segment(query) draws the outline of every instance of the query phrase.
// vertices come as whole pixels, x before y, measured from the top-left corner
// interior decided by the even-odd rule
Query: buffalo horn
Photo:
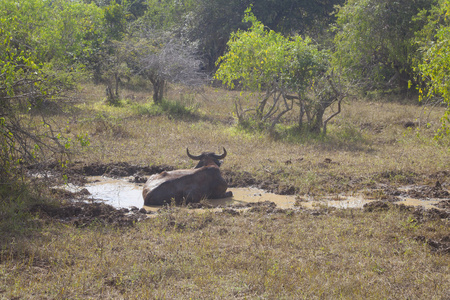
[[[223,151],[225,152],[221,155],[215,155],[214,153],[214,158],[219,159],[224,159],[226,157],[227,153],[225,148],[223,146]]]
[[[186,149],[187,151],[188,158],[189,157],[194,160],[200,160],[202,156],[203,155],[195,156],[190,154],[188,148]]]

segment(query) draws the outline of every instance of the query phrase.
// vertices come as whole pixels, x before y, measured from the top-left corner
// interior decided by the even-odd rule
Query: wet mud
[[[56,180],[64,175],[68,182],[77,185],[82,185],[87,182],[86,177],[97,176],[104,176],[114,178],[118,178],[129,177],[131,182],[138,183],[145,183],[149,176],[160,173],[164,171],[170,171],[176,169],[172,166],[166,165],[159,165],[143,166],[130,164],[126,162],[122,162],[105,164],[86,164],[77,162],[70,164],[64,169],[57,164],[43,165],[34,165],[29,167],[29,174],[33,176],[39,175],[41,177],[51,177]],[[299,190],[293,186],[282,184],[275,178],[269,181],[265,180],[258,180],[251,174],[247,172],[235,172],[225,169],[221,170],[222,175],[227,182],[229,187],[256,187],[271,192],[283,195],[295,195]],[[40,175],[45,173],[45,176]]]
[[[434,186],[430,187],[431,186],[421,186],[412,188],[406,192],[408,195],[413,198],[448,198],[450,197],[450,193],[442,188],[441,182],[437,181]]]
[[[450,254],[450,234],[439,239],[433,239],[427,238],[424,236],[417,236],[415,239],[416,241],[424,243],[428,245],[431,249],[431,251],[440,254]]]
[[[84,227],[92,225],[111,225],[121,227],[127,227],[132,226],[137,222],[146,218],[145,211],[144,213],[138,209],[132,210],[126,208],[118,209],[114,208],[113,206],[102,203],[71,202],[71,203],[54,205],[48,204],[36,204],[29,208],[29,212],[35,214],[39,214],[40,218],[47,219],[56,219],[61,222],[75,225],[77,227]]]

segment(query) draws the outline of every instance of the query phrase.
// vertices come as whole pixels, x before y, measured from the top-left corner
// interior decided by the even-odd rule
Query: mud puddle
[[[102,176],[91,176],[87,178],[87,183],[82,186],[78,186],[71,184],[63,187],[71,192],[76,193],[82,190],[87,190],[89,195],[87,198],[89,201],[102,202],[119,209],[122,208],[128,208],[135,207],[139,208],[143,207],[142,188],[143,184],[138,184],[130,182],[125,178],[121,179],[115,179]]]
[[[365,199],[359,196],[350,196],[342,195],[331,197],[325,197],[318,199],[309,199],[298,201],[297,196],[289,195],[279,195],[267,192],[257,188],[229,188],[233,193],[233,197],[221,199],[206,200],[207,203],[213,207],[223,207],[236,205],[269,201],[275,203],[279,209],[287,209],[297,207],[302,207],[312,209],[323,207],[332,207],[344,209],[349,208],[361,208],[366,204],[376,200]],[[116,179],[100,176],[87,177],[88,181],[84,187],[76,187],[72,186],[69,190],[74,191],[84,188],[89,191],[91,200],[98,200],[117,208],[143,207],[148,211],[156,211],[162,207],[158,206],[143,206],[142,190],[143,184],[137,184],[129,181],[128,178]],[[423,200],[404,197],[394,204],[403,204],[407,206],[423,206],[425,209],[436,208],[439,199]]]
[[[312,208],[322,205],[338,208],[344,209],[349,208],[362,208],[365,204],[373,202],[378,200],[365,199],[360,196],[339,196],[340,200],[334,200],[331,198],[324,198],[318,201],[305,202],[306,207],[312,206]],[[439,203],[440,199],[425,200],[409,198],[405,197],[406,198],[398,198],[400,199],[392,204],[417,207],[420,206],[426,209],[437,208],[435,205]]]

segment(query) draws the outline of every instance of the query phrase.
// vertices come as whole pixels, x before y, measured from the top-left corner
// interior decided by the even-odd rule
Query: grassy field
[[[171,207],[150,218],[130,226],[110,226],[95,222],[81,228],[70,223],[37,215],[28,216],[28,221],[15,220],[11,233],[5,233],[0,244],[0,299],[450,299],[450,255],[440,246],[450,243],[448,219],[441,219],[434,214],[389,204],[387,209],[371,212],[359,209],[271,210],[264,207],[244,212],[234,209],[196,211],[181,207]],[[197,95],[176,86],[169,90],[168,98],[179,103],[156,107],[149,102],[150,93],[124,91],[122,105],[116,108],[104,105],[103,87],[85,85],[80,93],[72,95],[72,104],[53,119],[69,135],[89,134],[91,145],[86,148],[73,144],[74,160],[84,164],[120,162],[143,165],[169,165],[177,168],[194,166],[185,153],[186,146],[195,154],[205,151],[221,152],[222,146],[227,149],[228,155],[222,168],[240,176],[248,174],[260,181],[272,181],[281,186],[293,186],[299,196],[317,197],[345,193],[370,193],[379,186],[434,185],[438,179],[445,190],[450,188],[450,140],[435,141],[431,139],[442,111],[425,112],[423,107],[386,99],[375,101],[347,101],[342,112],[331,124],[327,136],[295,135],[286,123],[281,125],[275,134],[238,129],[233,116],[234,101],[240,93],[207,88]],[[427,124],[418,130],[404,127],[407,122]]]

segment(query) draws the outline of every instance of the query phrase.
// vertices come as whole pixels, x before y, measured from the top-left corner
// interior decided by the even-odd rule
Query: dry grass
[[[234,215],[209,211],[200,214],[184,209],[168,211],[126,230],[94,226],[82,229],[56,223],[45,226],[39,235],[15,240],[3,254],[0,266],[0,295],[5,298],[99,299],[332,299],[448,299],[450,273],[448,255],[433,254],[427,246],[413,238],[423,234],[437,238],[449,233],[444,221],[431,221],[421,224],[411,221],[411,216],[396,209],[379,213],[366,213],[359,210],[332,211],[325,215],[313,216],[309,212],[249,213]]]
[[[35,227],[0,244],[0,298],[5,299],[333,299],[449,299],[450,266],[447,254],[437,254],[417,236],[437,240],[448,236],[449,228],[448,220],[432,219],[417,220],[410,212],[392,207],[387,211],[367,213],[361,210],[323,210],[319,213],[300,211],[234,213],[207,211],[200,214],[184,208],[172,208],[129,229],[92,225],[84,229],[55,221],[34,220]],[[86,85],[83,92],[75,97],[80,100],[57,119],[68,135],[89,134],[91,141],[90,148],[81,148],[74,144],[75,160],[87,163],[124,161],[142,165],[167,164],[176,167],[192,167],[185,154],[186,146],[194,153],[207,150],[220,151],[224,146],[229,153],[223,168],[237,172],[249,172],[260,180],[276,181],[297,187],[300,193],[339,193],[363,188],[381,181],[394,185],[407,184],[411,179],[418,183],[433,183],[437,172],[445,173],[442,186],[449,187],[449,141],[434,142],[430,138],[440,112],[433,112],[428,121],[432,128],[417,131],[405,129],[404,124],[421,116],[422,108],[414,105],[358,101],[346,104],[343,113],[330,124],[328,137],[299,136],[291,134],[288,128],[280,126],[278,136],[238,130],[233,124],[233,100],[239,94],[206,88],[201,95],[192,94],[180,88],[169,90],[169,96],[190,108],[187,112],[155,113],[148,103],[148,94],[143,92],[125,92],[127,100],[122,107],[110,107],[102,104],[103,88]],[[331,159],[332,163],[324,163],[325,158]]]

